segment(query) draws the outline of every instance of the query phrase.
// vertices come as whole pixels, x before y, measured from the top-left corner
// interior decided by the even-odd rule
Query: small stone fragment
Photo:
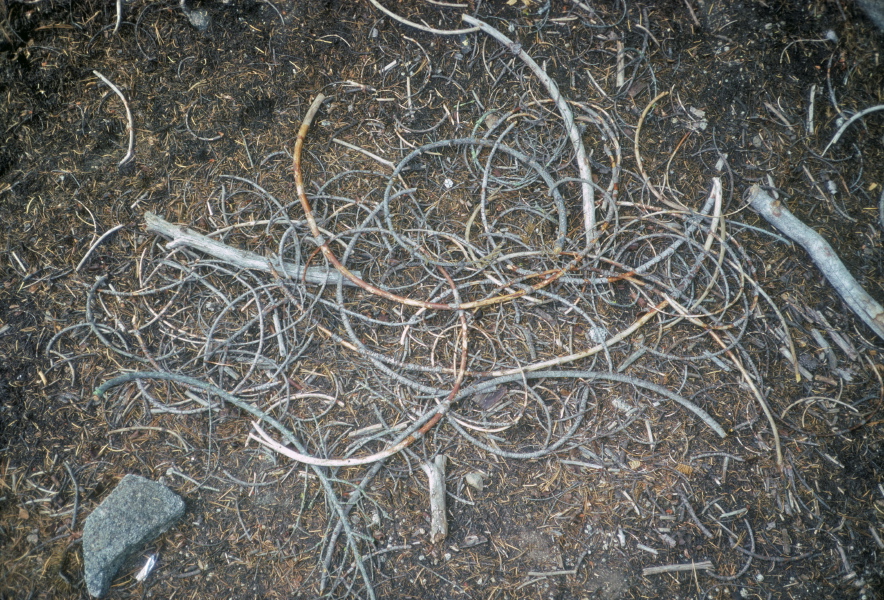
[[[465,477],[465,482],[471,487],[475,489],[480,492],[484,490],[484,482],[482,474],[477,472],[470,472]]]
[[[127,475],[97,508],[86,519],[83,532],[83,554],[85,566],[85,579],[89,595],[100,597],[107,593],[113,578],[126,559],[148,542],[166,530],[183,515],[185,508],[183,500],[164,485],[136,475]]]
[[[203,9],[191,9],[187,7],[185,0],[181,0],[180,7],[187,17],[193,27],[200,31],[206,31],[211,23],[211,19],[207,10]]]

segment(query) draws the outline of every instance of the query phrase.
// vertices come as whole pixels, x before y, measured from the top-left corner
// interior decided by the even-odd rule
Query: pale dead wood
[[[712,561],[702,561],[702,562],[682,564],[677,564],[654,567],[650,567],[642,569],[642,575],[644,576],[675,572],[693,571],[700,570],[709,570],[713,569]]]
[[[597,241],[594,190],[592,183],[592,173],[580,132],[574,122],[573,114],[567,102],[561,93],[557,84],[536,61],[523,50],[521,45],[511,40],[494,27],[469,15],[464,14],[461,19],[471,25],[475,25],[485,33],[491,36],[521,59],[543,84],[559,111],[567,133],[575,152],[576,161],[581,181],[582,200],[585,234],[588,248],[592,247]]]
[[[750,190],[749,201],[753,208],[780,231],[805,249],[822,273],[843,299],[850,309],[868,325],[880,338],[884,339],[884,308],[866,292],[848,270],[827,241],[815,231],[803,223],[788,210],[782,202],[776,200],[755,184]]]
[[[445,540],[448,534],[448,524],[446,512],[446,500],[445,471],[447,459],[446,455],[437,455],[433,462],[425,462],[421,466],[428,478],[429,487],[431,523],[430,528],[430,538],[433,543],[439,543]]]
[[[184,246],[210,255],[232,265],[242,269],[263,271],[272,274],[271,263],[273,268],[294,279],[303,280],[308,283],[320,285],[336,285],[342,278],[338,272],[319,267],[303,267],[275,258],[267,258],[252,252],[231,247],[187,228],[171,224],[150,211],[144,214],[146,231],[172,239],[166,246],[169,250]],[[344,285],[354,285],[348,280],[344,279]]]
[[[129,142],[126,155],[120,161],[117,166],[123,166],[134,158],[135,133],[134,126],[134,120],[128,103],[125,97],[118,87],[97,70],[93,70],[93,73],[115,93],[120,98],[124,105],[127,118],[127,126],[129,137]]]
[[[836,143],[841,137],[848,127],[868,114],[881,110],[884,110],[884,104],[867,108],[857,113],[841,125],[832,139],[823,150],[822,155],[824,156],[830,147]]]

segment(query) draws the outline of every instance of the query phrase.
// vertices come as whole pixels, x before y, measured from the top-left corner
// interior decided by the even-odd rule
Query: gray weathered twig
[[[645,576],[673,572],[678,572],[702,570],[709,570],[713,569],[712,561],[702,561],[702,562],[683,564],[676,564],[661,566],[644,568],[641,575]]]
[[[270,259],[248,251],[236,249],[187,228],[171,224],[160,217],[147,211],[144,216],[147,231],[172,239],[166,246],[171,249],[184,246],[203,252],[242,269],[257,270],[271,273],[271,264],[280,272],[297,279],[304,279],[307,283],[336,285],[341,278],[339,272],[321,267],[311,267],[305,268],[277,259]],[[344,285],[353,285],[350,281],[345,279]]]
[[[755,184],[750,190],[749,201],[752,207],[770,223],[805,249],[830,283],[844,300],[848,307],[870,327],[880,338],[884,339],[884,308],[865,291],[847,269],[828,242],[815,231],[803,223],[788,210],[782,202],[776,200]]]
[[[574,122],[573,114],[567,102],[561,93],[556,83],[537,62],[522,49],[521,45],[513,41],[492,26],[469,15],[463,14],[462,18],[466,23],[476,26],[509,49],[523,61],[546,88],[551,98],[555,103],[562,117],[565,128],[574,149],[580,178],[583,202],[584,224],[588,248],[596,242],[596,224],[594,190],[592,183],[592,175],[585,149],[580,133]]]
[[[448,525],[446,513],[446,501],[445,470],[447,458],[445,455],[437,455],[433,462],[427,462],[420,465],[428,478],[431,513],[430,539],[434,543],[441,543],[448,535]]]
[[[119,88],[97,70],[93,70],[93,73],[115,93],[120,98],[124,105],[127,118],[127,126],[129,137],[129,142],[127,152],[118,164],[118,166],[123,166],[134,158],[135,133],[134,126],[134,120],[128,103],[125,97]]]

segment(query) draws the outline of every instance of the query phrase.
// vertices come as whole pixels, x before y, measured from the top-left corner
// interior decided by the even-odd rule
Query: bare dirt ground
[[[884,362],[882,341],[848,309],[807,256],[746,206],[748,189],[758,183],[826,238],[871,297],[884,303],[884,134],[884,112],[867,114],[827,148],[839,125],[858,111],[884,103],[883,39],[848,0],[708,0],[563,2],[387,1],[385,7],[422,28],[402,24],[369,2],[275,0],[190,3],[146,1],[113,2],[0,1],[0,598],[86,598],[80,540],[83,520],[127,472],[165,482],[188,503],[185,518],[128,562],[116,579],[109,598],[586,598],[797,599],[884,598]],[[147,211],[265,259],[267,268],[245,270],[145,231]],[[448,537],[433,540],[425,462],[446,455]],[[332,254],[374,287],[307,284],[279,262],[334,271]],[[255,421],[289,452],[343,460],[385,454],[370,464],[305,465],[248,437]],[[304,197],[295,188],[297,131],[319,93],[327,96],[303,142]],[[483,30],[448,36],[427,31],[466,28],[462,13],[478,18],[511,39],[503,44]],[[526,55],[555,82],[575,122],[572,132]],[[127,108],[103,78],[117,87],[131,110],[134,158],[128,159]],[[115,376],[153,372],[115,385],[98,397],[92,391]],[[151,553],[159,563],[144,583],[133,577]],[[574,137],[585,146],[587,170],[579,170]]]

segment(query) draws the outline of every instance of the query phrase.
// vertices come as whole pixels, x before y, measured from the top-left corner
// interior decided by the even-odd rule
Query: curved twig
[[[573,114],[555,82],[536,61],[523,50],[520,44],[514,42],[492,26],[469,15],[463,14],[462,19],[466,22],[476,26],[516,54],[531,70],[546,88],[551,98],[555,103],[563,119],[565,128],[574,148],[581,184],[583,203],[584,222],[587,249],[596,242],[596,225],[594,191],[592,183],[592,174],[580,133],[574,122]]]
[[[880,110],[884,110],[884,104],[865,109],[855,114],[841,125],[832,139],[822,151],[821,156],[825,155],[829,148],[837,142],[849,126],[866,115]]]
[[[419,300],[398,295],[382,289],[365,281],[349,270],[331,250],[327,241],[321,233],[315,219],[305,189],[301,164],[301,156],[306,135],[319,107],[326,98],[321,92],[314,100],[305,116],[297,135],[294,154],[294,169],[297,193],[313,236],[323,255],[342,275],[362,289],[380,297],[409,306],[435,310],[471,310],[497,304],[525,296],[531,292],[549,285],[574,268],[583,259],[583,254],[579,254],[564,267],[550,272],[539,273],[535,275],[543,278],[540,282],[523,290],[471,302],[451,304]]]
[[[458,35],[470,33],[477,31],[480,28],[476,27],[452,30],[441,30],[415,23],[404,18],[384,7],[376,0],[369,0],[372,5],[385,14],[397,21],[406,25],[425,32],[440,35]]]
[[[123,102],[125,108],[127,119],[127,125],[129,136],[129,143],[127,153],[117,165],[122,166],[134,158],[134,149],[135,139],[134,120],[128,103],[125,97],[117,86],[96,70],[92,72],[103,82],[113,90]]]
[[[293,432],[276,419],[258,408],[236,397],[217,386],[194,378],[174,373],[156,372],[133,372],[121,375],[106,381],[93,391],[93,395],[100,398],[110,389],[121,384],[142,379],[154,379],[175,382],[214,394],[231,404],[267,423],[279,431],[288,442],[300,449],[304,448]],[[322,468],[314,467],[314,472],[322,483],[327,499],[336,511],[350,542],[351,549],[370,598],[375,598],[370,576],[368,574],[361,559],[361,555],[354,541],[354,534],[344,509],[334,492],[328,477]]]

